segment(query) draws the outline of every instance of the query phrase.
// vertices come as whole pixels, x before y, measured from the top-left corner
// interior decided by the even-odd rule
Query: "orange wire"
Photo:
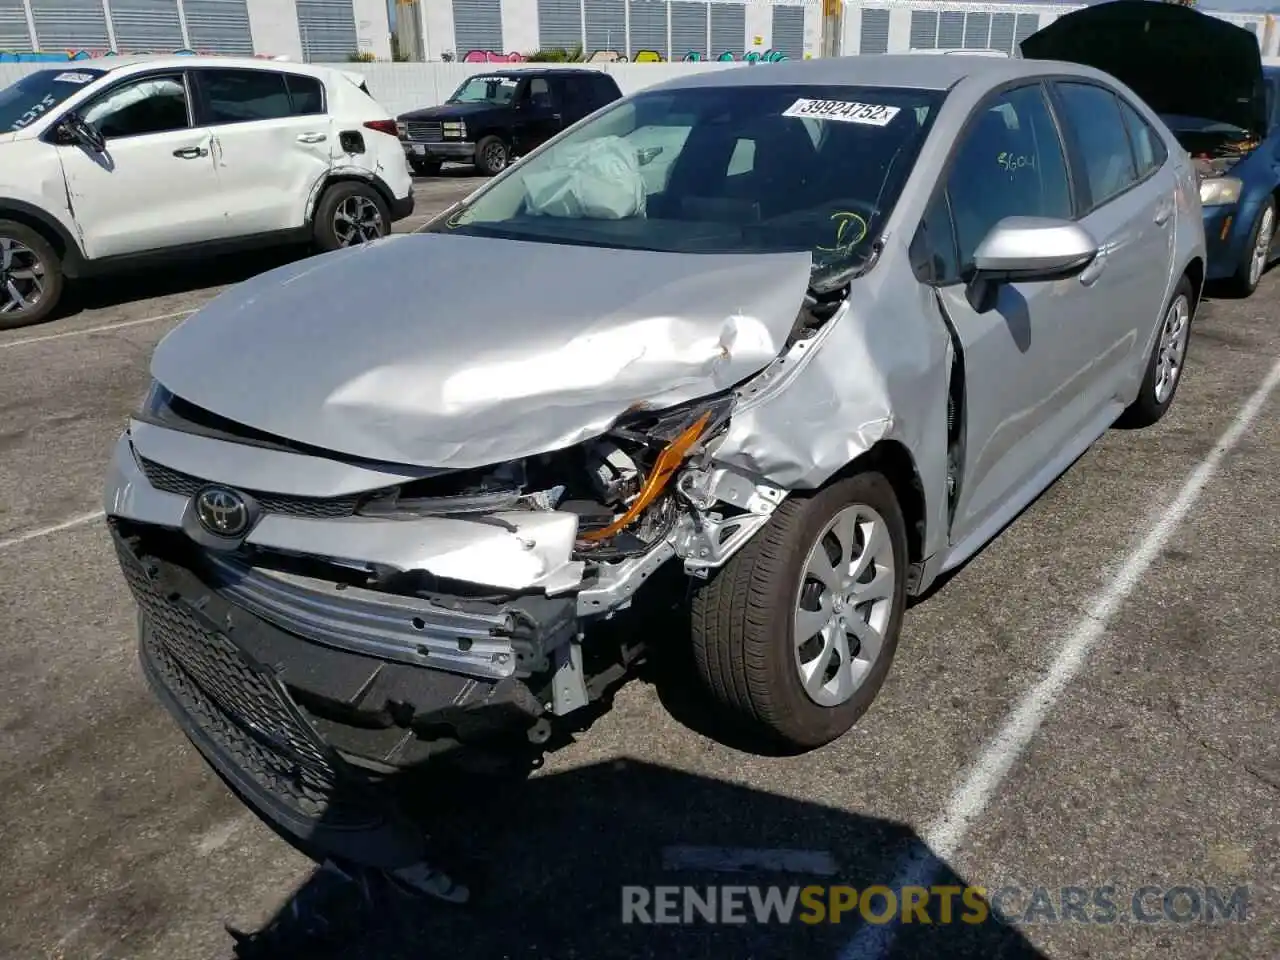
[[[662,492],[684,460],[689,449],[694,445],[712,416],[709,410],[663,449],[636,499],[624,515],[603,529],[580,534],[579,539],[585,541],[595,541],[612,537],[634,521]]]

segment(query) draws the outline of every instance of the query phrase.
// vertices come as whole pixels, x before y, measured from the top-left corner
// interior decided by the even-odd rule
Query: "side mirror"
[[[105,153],[106,141],[100,131],[82,118],[79,114],[73,112],[66,115],[60,123],[58,130],[58,138],[60,142],[73,143],[79,144],[96,153]]]
[[[1049,281],[1067,278],[1081,273],[1099,254],[1098,244],[1080,224],[1065,219],[1016,216],[1000,220],[982,240],[975,252],[969,283],[969,301],[980,311],[991,308],[999,283]]]

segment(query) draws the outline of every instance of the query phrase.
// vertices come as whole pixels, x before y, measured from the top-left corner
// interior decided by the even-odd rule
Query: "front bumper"
[[[398,814],[381,778],[456,744],[481,743],[531,726],[544,708],[523,680],[512,677],[482,679],[386,660],[293,634],[233,600],[246,585],[223,567],[208,565],[176,536],[113,520],[111,528],[121,567],[139,610],[139,657],[148,685],[208,763],[261,818],[304,849],[392,870],[419,861],[423,854],[417,830]]]
[[[1255,219],[1258,211],[1256,203],[1217,205],[1203,208],[1203,216],[1208,264],[1206,272],[1207,279],[1216,280],[1225,279],[1237,273],[1246,258]]]
[[[402,140],[406,155],[412,159],[432,160],[441,161],[450,160],[470,162],[475,158],[476,143],[468,141],[434,141],[426,142]]]

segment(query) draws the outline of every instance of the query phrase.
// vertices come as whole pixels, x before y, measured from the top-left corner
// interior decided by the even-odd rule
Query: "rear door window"
[[[1155,130],[1138,112],[1135,108],[1121,98],[1119,102],[1122,115],[1131,140],[1139,179],[1144,178],[1162,166],[1167,157],[1167,150],[1162,138]]]
[[[285,118],[294,114],[284,75],[273,71],[208,69],[199,71],[198,75],[210,124],[229,124]]]
[[[323,86],[317,78],[293,74],[285,74],[285,79],[291,103],[291,111],[293,116],[306,116],[325,113]]]
[[[1077,148],[1077,154],[1089,195],[1088,211],[1097,208],[1135,184],[1139,178],[1133,154],[1121,113],[1120,102],[1112,92],[1096,85],[1076,82],[1057,82],[1055,86],[1062,108],[1063,117]]]

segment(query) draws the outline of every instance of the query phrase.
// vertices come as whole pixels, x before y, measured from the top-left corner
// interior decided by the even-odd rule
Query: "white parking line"
[[[195,312],[197,308],[162,315],[101,325],[92,327],[33,337],[6,342],[0,342],[0,349],[7,349],[82,335],[106,332],[146,324],[185,317]]]
[[[104,517],[104,512],[99,510],[77,516],[61,522],[29,531],[0,541],[0,551],[52,534],[84,525]]]
[[[1280,361],[1276,363],[1208,455],[1190,475],[1169,507],[1158,516],[1142,540],[1121,562],[1104,589],[1096,594],[1061,646],[1045,676],[1025,694],[994,738],[990,741],[950,799],[944,813],[924,834],[924,848],[915,845],[898,865],[892,889],[899,890],[904,886],[929,886],[944,862],[952,858],[958,851],[975,819],[982,813],[1069,683],[1078,675],[1116,613],[1189,514],[1226,455],[1240,442],[1280,382]],[[879,960],[888,956],[895,934],[893,923],[863,926],[840,954],[841,960]]]

